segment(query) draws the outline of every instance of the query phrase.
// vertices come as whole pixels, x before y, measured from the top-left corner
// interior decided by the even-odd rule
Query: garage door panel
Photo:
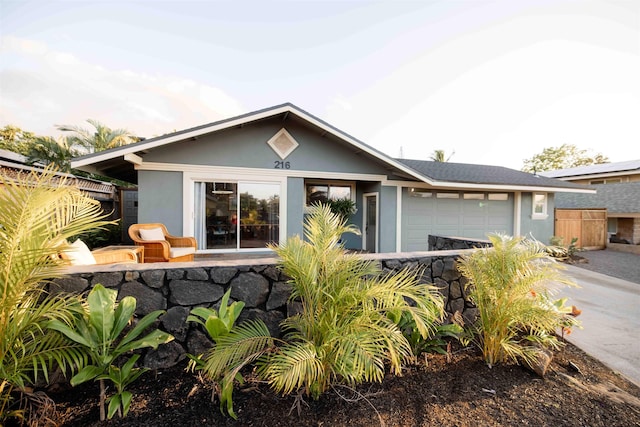
[[[507,201],[489,200],[485,193],[484,199],[464,199],[461,192],[459,198],[420,198],[410,197],[405,193],[403,197],[402,236],[402,250],[417,251],[428,250],[428,235],[439,235],[486,239],[487,234],[497,232],[509,234],[513,229],[513,195],[510,194]]]

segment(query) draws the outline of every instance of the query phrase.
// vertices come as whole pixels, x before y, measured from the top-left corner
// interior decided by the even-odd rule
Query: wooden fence
[[[562,237],[564,245],[569,245],[573,238],[578,238],[576,245],[577,247],[591,250],[598,249],[605,249],[607,240],[607,213],[606,209],[555,209],[555,236]]]

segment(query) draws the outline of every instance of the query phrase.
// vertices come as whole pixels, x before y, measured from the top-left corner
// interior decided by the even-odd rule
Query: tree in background
[[[448,162],[455,153],[455,151],[454,151],[447,157],[445,157],[445,151],[443,150],[434,150],[434,151],[430,158],[431,161],[440,162]]]
[[[90,153],[102,151],[136,142],[141,139],[126,129],[117,129],[113,130],[96,120],[88,119],[87,122],[91,124],[94,129],[88,129],[77,126],[62,125],[57,127],[60,131],[73,133],[67,137],[71,146],[78,146],[82,147]]]
[[[39,162],[48,165],[55,165],[57,169],[67,173],[71,171],[70,162],[72,158],[80,154],[80,147],[74,146],[70,144],[69,139],[62,137],[55,139],[49,136],[43,137],[36,137],[29,146],[26,153],[27,161],[31,163]]]
[[[5,125],[0,131],[0,149],[11,151],[23,155],[27,156],[30,149],[37,137],[31,132],[25,131],[13,125]]]
[[[582,166],[587,166],[595,164],[609,163],[609,158],[598,152],[595,156],[590,156],[586,150],[578,149],[574,144],[564,144],[559,147],[555,147],[545,148],[542,153],[536,155],[529,159],[525,159],[522,171],[531,173],[554,170],[564,169]]]

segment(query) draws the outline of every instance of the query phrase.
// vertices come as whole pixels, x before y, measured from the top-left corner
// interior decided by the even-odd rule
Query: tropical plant
[[[231,289],[224,294],[220,304],[220,309],[216,311],[214,308],[197,307],[191,310],[191,314],[187,317],[187,321],[195,322],[202,325],[214,343],[218,344],[222,338],[228,335],[232,330],[236,321],[245,305],[243,301],[234,301],[232,304],[228,305]],[[233,381],[243,382],[243,378],[240,372],[236,372],[234,377],[230,377],[230,380],[221,382],[221,386],[219,392],[219,398],[222,412],[226,404],[226,409],[229,414],[235,418],[236,416],[233,410],[233,402],[232,398],[233,390]],[[201,355],[196,356],[189,354],[190,362],[188,367],[192,370],[203,370],[205,365]]]
[[[427,337],[420,334],[414,323],[413,318],[404,314],[398,317],[393,312],[390,317],[400,328],[410,344],[412,351],[415,356],[419,356],[424,353],[434,353],[447,354],[451,338],[464,341],[463,331],[464,333],[463,322],[460,316],[454,317],[452,323],[441,324],[437,324]]]
[[[172,341],[174,337],[168,333],[155,329],[144,336],[139,336],[165,311],[157,310],[148,314],[141,319],[122,337],[125,327],[132,321],[136,307],[135,297],[127,296],[116,303],[117,291],[98,284],[89,292],[83,315],[74,322],[64,322],[56,319],[51,321],[47,326],[62,333],[70,340],[82,346],[89,354],[91,362],[70,379],[72,387],[95,378],[100,382],[100,421],[105,420],[105,401],[109,404],[107,416],[110,420],[117,411],[123,418],[128,412],[132,398],[131,392],[125,390],[126,386],[135,380],[147,369],[133,368],[139,355],[134,355],[125,362],[121,368],[115,365],[116,359],[132,351],[148,347],[156,349],[159,345]],[[116,393],[107,399],[104,380],[111,380],[116,386]]]
[[[49,295],[46,291],[46,282],[63,274],[62,261],[56,256],[67,247],[66,239],[94,228],[106,225],[99,203],[68,184],[65,178],[57,175],[50,167],[40,174],[35,172],[10,179],[0,176],[0,421],[19,414],[12,410],[17,402],[13,396],[42,376],[47,381],[49,372],[54,364],[64,369],[70,366],[82,366],[87,360],[86,355],[79,346],[70,344],[62,335],[46,327],[49,321],[55,319],[65,322],[72,322],[77,305],[77,298],[61,295]]]
[[[447,158],[444,150],[438,149],[436,151],[435,149],[430,158],[431,161],[440,162],[448,162],[455,153],[455,151],[453,151]]]
[[[57,127],[60,131],[72,133],[67,137],[70,145],[75,146],[80,146],[89,152],[98,152],[139,141],[140,138],[134,135],[129,131],[125,129],[112,129],[96,120],[88,119],[87,122],[92,125],[94,129],[88,129],[77,126],[62,125]]]
[[[485,360],[489,366],[508,361],[523,361],[529,365],[534,363],[542,347],[558,348],[561,344],[554,333],[569,321],[573,322],[567,312],[554,305],[555,301],[552,296],[560,285],[577,286],[561,272],[563,267],[547,254],[543,245],[538,242],[520,237],[493,234],[488,237],[494,248],[479,249],[468,255],[463,256],[459,262],[458,268],[469,280],[467,287],[470,299],[479,310],[479,318],[476,325],[474,338],[481,349]]]
[[[329,207],[332,213],[337,214],[347,222],[351,215],[356,214],[357,210],[355,202],[350,198],[346,198],[334,199],[329,199],[325,202]]]
[[[48,137],[36,137],[34,141],[29,145],[26,155],[28,162],[32,163],[39,162],[57,167],[61,171],[67,172],[71,171],[70,162],[73,157],[80,154],[79,150],[81,147],[74,146],[67,138],[63,137],[56,138]]]
[[[357,229],[324,205],[314,206],[305,224],[305,240],[297,236],[288,239],[284,246],[270,246],[280,257],[280,269],[289,277],[293,288],[291,298],[301,302],[301,312],[282,321],[281,329],[287,333],[282,340],[272,338],[263,322],[245,322],[233,328],[230,333],[221,337],[205,358],[204,370],[210,378],[228,385],[243,366],[256,361],[258,373],[277,393],[306,395],[316,399],[329,388],[339,384],[351,386],[367,381],[382,381],[387,367],[395,374],[400,375],[403,364],[413,358],[410,343],[390,317],[406,314],[412,318],[418,331],[426,337],[434,331],[435,324],[443,318],[443,300],[435,287],[420,282],[421,272],[407,269],[397,272],[383,273],[376,262],[363,259],[353,254],[347,254],[343,246],[338,243],[341,235],[348,232],[358,233]]]

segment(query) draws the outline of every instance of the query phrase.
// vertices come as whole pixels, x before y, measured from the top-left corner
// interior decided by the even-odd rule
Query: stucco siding
[[[138,223],[153,223],[157,222],[165,224],[170,233],[179,236],[183,235],[183,198],[182,173],[176,172],[144,171],[139,171],[138,186]]]

